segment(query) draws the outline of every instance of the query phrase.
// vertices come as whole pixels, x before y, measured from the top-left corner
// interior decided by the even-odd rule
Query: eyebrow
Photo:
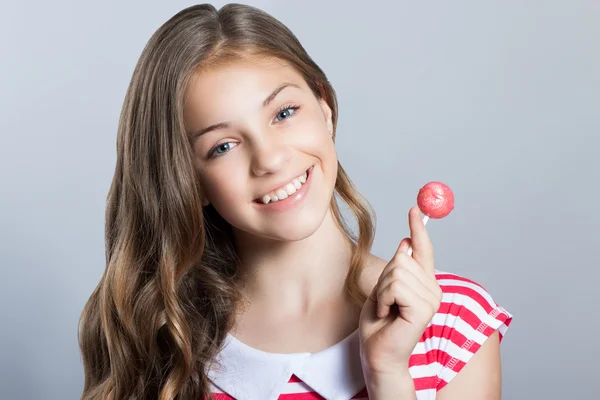
[[[190,134],[192,140],[196,139],[200,136],[210,131],[227,128],[231,126],[231,122],[221,122],[196,131]],[[285,82],[276,87],[270,95],[264,100],[262,104],[263,108],[267,107],[275,98],[281,91],[287,87],[295,87],[301,89],[299,85],[289,82]]]

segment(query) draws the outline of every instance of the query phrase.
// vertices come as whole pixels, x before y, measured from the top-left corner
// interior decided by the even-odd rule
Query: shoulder
[[[512,319],[512,315],[506,310],[494,301],[491,294],[485,289],[483,285],[469,278],[453,273],[436,270],[436,278],[443,293],[442,302],[438,311],[427,328],[430,331],[442,326],[450,327],[464,331],[471,338],[474,334],[461,324],[465,323],[478,332],[487,332],[491,333],[498,328],[501,339]],[[376,283],[388,262],[384,259],[371,254],[366,265],[360,280],[360,285],[363,291],[368,295]],[[448,333],[447,329],[443,332]]]
[[[436,270],[436,278],[443,293],[442,303],[432,323],[443,321],[445,325],[451,325],[456,328],[462,328],[457,324],[465,323],[476,331],[484,335],[488,336],[498,328],[501,340],[512,319],[512,315],[500,305],[495,302],[491,294],[479,283],[466,277],[453,273]],[[469,338],[474,339],[478,337],[465,326],[464,332],[469,334]]]
[[[372,254],[369,254],[366,261],[365,266],[361,273],[360,278],[359,284],[363,293],[367,296],[371,293],[380,276],[388,262],[384,259]]]
[[[436,270],[436,277],[443,293],[442,301],[439,309],[427,327],[411,358],[409,366],[420,367],[426,367],[429,385],[439,390],[449,383],[456,376],[491,337],[497,337],[502,340],[512,320],[512,314],[495,302],[491,295],[480,283],[461,275]]]
[[[473,364],[475,354],[489,352],[491,343],[489,339],[501,342],[512,320],[512,314],[497,303],[481,283],[467,277],[453,273],[436,270],[436,279],[443,293],[442,301],[438,310],[426,328],[409,361],[409,369],[418,393],[434,393],[439,391],[451,382],[467,364]],[[360,278],[362,290],[368,295],[376,283],[388,261],[371,254]],[[477,369],[485,370],[480,363]]]
[[[451,382],[466,365],[471,362],[475,354],[484,350],[488,339],[497,337],[499,342],[502,340],[512,320],[512,315],[495,301],[483,285],[467,277],[453,273],[436,270],[436,278],[443,293],[442,301],[438,310],[426,328],[409,361],[409,370],[419,393],[437,392]],[[361,289],[368,295],[376,283],[388,261],[371,254],[361,277]]]

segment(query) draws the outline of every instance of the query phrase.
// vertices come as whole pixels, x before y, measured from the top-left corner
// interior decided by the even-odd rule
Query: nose
[[[254,142],[252,147],[251,166],[252,171],[256,176],[260,176],[277,172],[284,168],[291,158],[291,152],[289,147],[285,142],[285,141],[275,137],[277,134],[272,135],[266,134],[257,138]]]

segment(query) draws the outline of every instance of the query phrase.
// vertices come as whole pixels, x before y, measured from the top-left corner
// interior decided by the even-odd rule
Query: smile
[[[310,185],[312,172],[314,165],[313,165],[302,175],[294,179],[283,187],[260,198],[253,201],[253,203],[260,209],[274,211],[281,211],[294,206],[306,197],[306,194]]]

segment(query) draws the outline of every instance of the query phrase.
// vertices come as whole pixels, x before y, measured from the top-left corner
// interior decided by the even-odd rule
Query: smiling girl
[[[458,275],[440,272],[434,266],[433,248],[417,207],[409,211],[410,237],[402,239],[391,261],[370,254],[374,233],[374,213],[352,184],[337,158],[335,143],[338,114],[336,94],[328,79],[289,30],[267,13],[247,5],[229,4],[218,10],[204,3],[180,11],[156,31],[145,48],[136,67],[123,106],[117,137],[117,163],[106,206],[106,270],[82,312],[79,337],[85,372],[83,399],[367,399],[500,399],[501,388],[500,341],[512,318],[479,284]],[[342,200],[357,219],[357,235],[345,224],[337,201]]]

